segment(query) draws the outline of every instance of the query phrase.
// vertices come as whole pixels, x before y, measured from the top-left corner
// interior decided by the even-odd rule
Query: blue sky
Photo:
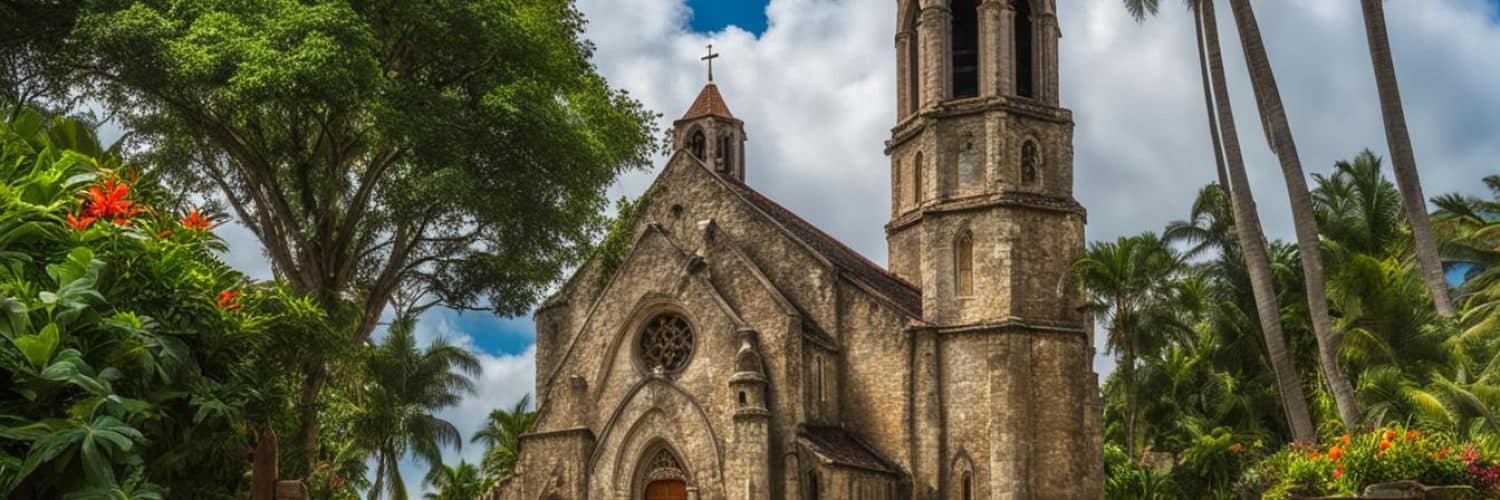
[[[692,30],[701,33],[710,33],[720,31],[732,24],[753,34],[759,35],[767,29],[768,20],[764,10],[769,0],[688,0],[687,4],[693,13],[689,25]]]

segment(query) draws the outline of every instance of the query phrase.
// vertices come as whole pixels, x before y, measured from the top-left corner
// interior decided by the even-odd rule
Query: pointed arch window
[[[952,17],[951,42],[952,58],[953,98],[975,97],[979,95],[979,29],[977,0],[953,0],[951,6]]]
[[[1037,184],[1038,180],[1040,164],[1040,153],[1038,144],[1032,140],[1028,140],[1022,145],[1020,167],[1021,184],[1024,186],[1033,186]]]
[[[974,291],[973,268],[973,248],[972,235],[966,231],[958,237],[955,243],[955,281],[957,295],[961,297],[973,296]]]
[[[716,165],[719,170],[724,173],[731,173],[735,172],[734,163],[735,156],[732,151],[733,145],[733,139],[731,134],[726,133],[720,136],[716,154]]]
[[[962,477],[961,482],[961,496],[962,500],[973,500],[973,477],[971,472],[965,472]]]
[[[922,55],[920,39],[917,29],[917,23],[920,13],[918,0],[908,0],[906,11],[902,13],[904,20],[902,32],[907,38],[905,53],[898,55],[906,61],[904,68],[905,73],[908,108],[905,112],[914,113],[922,108],[921,95],[922,83],[921,79]]]
[[[915,155],[915,161],[913,165],[913,185],[912,194],[913,204],[920,206],[924,197],[923,172],[924,168],[923,155],[920,151]]]
[[[689,140],[689,151],[693,154],[700,160],[706,160],[706,148],[707,140],[705,134],[701,129],[695,128],[692,133]]]
[[[820,498],[819,483],[819,479],[816,470],[810,470],[807,474],[807,490],[804,496],[807,500],[817,500]]]
[[[1034,97],[1033,62],[1033,21],[1031,7],[1031,0],[1011,0],[1014,13],[1014,63],[1016,96],[1030,98]]]

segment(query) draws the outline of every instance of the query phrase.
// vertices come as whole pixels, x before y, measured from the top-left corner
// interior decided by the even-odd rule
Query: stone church
[[[883,148],[890,159],[890,220],[885,226],[889,268],[876,264],[753,188],[755,158],[746,157],[747,124],[734,116],[712,78],[672,130],[675,153],[634,210],[633,241],[624,255],[601,255],[581,267],[535,314],[538,421],[523,439],[516,474],[496,491],[503,499],[1069,499],[1102,497],[1101,402],[1092,362],[1091,324],[1070,276],[1072,262],[1083,250],[1085,211],[1072,195],[1072,117],[1058,102],[1058,29],[1055,0],[899,0],[894,45],[898,71],[897,120]]]

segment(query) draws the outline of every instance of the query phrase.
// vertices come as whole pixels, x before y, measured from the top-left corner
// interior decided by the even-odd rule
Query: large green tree
[[[592,46],[581,38],[585,20],[570,2],[553,0],[200,1],[102,0],[55,2],[54,8],[18,11],[32,34],[65,34],[67,44],[31,44],[51,75],[115,110],[146,158],[164,166],[177,185],[215,194],[260,241],[278,276],[300,293],[319,298],[332,311],[342,299],[356,302],[356,310],[332,315],[347,318],[351,346],[366,340],[396,288],[416,284],[443,306],[522,313],[598,233],[605,189],[621,171],[645,164],[654,148],[653,116],[623,92],[610,87],[591,65]],[[325,361],[303,365],[302,426],[295,440],[309,462],[317,459],[316,418],[318,397],[329,376]]]

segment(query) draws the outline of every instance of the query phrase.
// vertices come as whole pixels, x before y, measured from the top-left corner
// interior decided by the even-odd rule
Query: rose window
[[[639,351],[646,368],[652,370],[659,368],[666,372],[674,372],[680,370],[687,362],[693,352],[693,333],[687,321],[681,316],[674,314],[664,314],[654,318],[648,322],[640,337]]]

